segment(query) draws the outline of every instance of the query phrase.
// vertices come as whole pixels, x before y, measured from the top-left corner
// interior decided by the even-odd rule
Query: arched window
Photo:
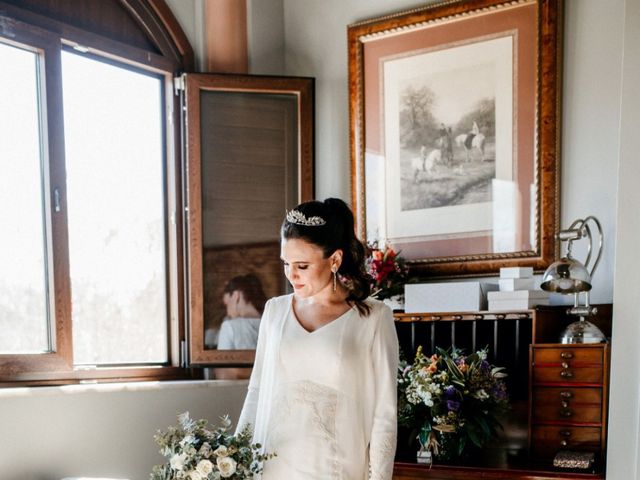
[[[162,0],[6,1],[0,3],[0,193],[0,385],[64,383],[87,380],[173,378],[187,376],[180,357],[180,343],[184,339],[183,282],[179,98],[174,94],[173,77],[193,67],[193,52],[171,12]]]

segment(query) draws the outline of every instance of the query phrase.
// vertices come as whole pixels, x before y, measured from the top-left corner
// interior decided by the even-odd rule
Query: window
[[[47,253],[43,220],[44,207],[43,184],[44,177],[40,129],[40,110],[38,100],[38,54],[32,51],[0,43],[0,65],[11,65],[13,75],[0,75],[0,112],[13,112],[0,114],[0,173],[0,221],[2,229],[0,255],[0,353],[19,353],[42,352],[50,350],[47,275],[45,260]]]
[[[167,363],[167,303],[165,271],[166,242],[164,236],[165,227],[163,162],[162,82],[160,78],[69,52],[62,52],[62,70],[70,268],[74,364]]]
[[[181,204],[175,151],[177,127],[172,79],[179,66],[161,55],[74,28],[62,27],[59,20],[28,22],[30,15],[8,5],[10,18],[0,8],[0,64],[4,73],[0,78],[0,314],[0,385],[66,383],[86,380],[172,378],[188,375],[180,368],[179,345],[184,336],[180,310],[180,216],[176,206]],[[123,13],[113,1],[113,19]]]

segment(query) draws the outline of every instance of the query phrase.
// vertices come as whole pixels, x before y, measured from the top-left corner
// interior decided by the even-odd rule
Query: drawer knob
[[[564,399],[567,399],[572,398],[572,392],[568,391],[561,391],[560,393],[560,397]]]
[[[559,355],[564,359],[570,359],[574,356],[572,352],[564,351]]]
[[[562,400],[564,401],[561,401],[561,405],[563,408],[567,408],[569,406],[569,402],[565,401],[567,400]]]
[[[570,410],[566,409],[563,409],[559,412],[561,416],[566,417],[571,417],[573,414],[574,413]]]
[[[561,446],[566,447],[568,445],[568,441],[566,440],[562,440],[560,443]]]
[[[422,320],[422,317],[420,316],[414,316],[410,317],[410,319],[412,322],[418,322]]]
[[[569,430],[560,430],[558,434],[564,437],[570,437],[571,435],[571,431]]]
[[[561,366],[565,369],[568,369],[569,368],[569,364],[566,362],[562,362]]]
[[[564,378],[569,378],[573,377],[573,373],[571,371],[567,370],[564,370],[560,372],[560,376]]]

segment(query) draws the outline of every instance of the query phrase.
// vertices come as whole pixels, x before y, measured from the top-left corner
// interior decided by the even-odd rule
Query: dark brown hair
[[[344,279],[349,292],[347,302],[351,305],[355,305],[361,315],[367,316],[371,308],[364,302],[369,296],[371,292],[370,280],[365,268],[365,248],[355,235],[353,213],[344,201],[334,198],[329,198],[323,201],[309,201],[301,204],[294,208],[308,218],[317,216],[326,221],[324,225],[308,226],[290,222],[285,218],[281,228],[281,239],[301,239],[321,248],[326,259],[338,249],[343,251],[343,257],[338,272]]]
[[[255,274],[250,273],[231,278],[226,284],[223,291],[225,293],[232,294],[235,290],[241,292],[245,300],[256,308],[261,315],[263,311],[266,301],[266,297],[260,280]]]

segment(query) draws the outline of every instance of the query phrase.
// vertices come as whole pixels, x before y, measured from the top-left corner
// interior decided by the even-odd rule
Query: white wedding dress
[[[306,331],[297,320],[291,306],[292,296],[283,296],[270,301],[263,317],[254,371],[239,424],[263,422],[264,433],[253,439],[262,442],[267,452],[274,452],[278,455],[265,463],[262,480],[338,480],[391,479],[396,438],[396,381],[398,357],[397,339],[390,309],[374,299],[366,301],[372,308],[369,317],[361,317],[355,308],[313,332]],[[270,350],[266,343],[276,346],[271,356],[264,354]],[[262,394],[269,395],[271,401],[259,400]]]

